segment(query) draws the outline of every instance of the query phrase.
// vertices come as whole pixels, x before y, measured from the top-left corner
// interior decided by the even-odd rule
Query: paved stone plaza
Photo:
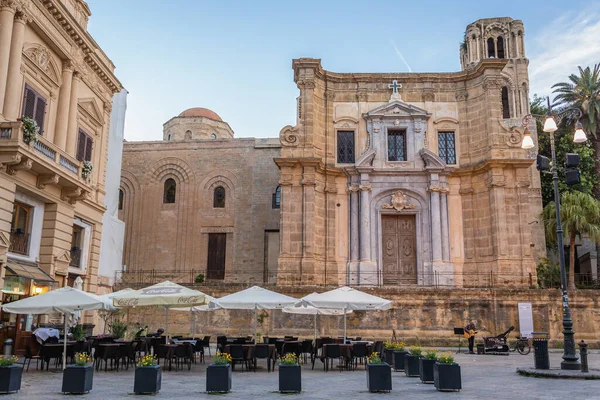
[[[365,371],[360,368],[353,372],[324,371],[318,361],[313,372],[308,365],[303,367],[303,392],[297,395],[282,395],[278,393],[278,373],[268,373],[264,370],[253,372],[233,372],[233,391],[225,396],[232,399],[275,399],[287,396],[297,399],[328,399],[385,398],[400,397],[408,399],[456,399],[549,399],[570,398],[579,400],[599,398],[600,382],[592,380],[566,380],[530,378],[519,376],[515,371],[517,366],[533,365],[533,353],[525,357],[515,353],[508,356],[482,356],[461,354],[455,357],[462,367],[463,391],[454,393],[437,392],[432,384],[421,384],[417,378],[408,378],[401,372],[393,372],[393,390],[391,394],[369,393],[366,389]],[[215,398],[204,392],[206,363],[194,365],[191,371],[163,372],[162,391],[156,397],[171,398]],[[22,389],[18,394],[9,395],[5,398],[52,399],[62,399],[61,388],[62,376],[59,370],[44,372],[35,371],[35,366],[24,374]],[[93,392],[83,396],[87,399],[100,399],[104,400],[136,397],[131,393],[133,386],[133,368],[128,371],[114,372],[95,372]],[[600,368],[600,352],[592,349],[590,368]],[[558,367],[562,353],[551,352],[551,367]],[[261,359],[258,366],[266,364]]]

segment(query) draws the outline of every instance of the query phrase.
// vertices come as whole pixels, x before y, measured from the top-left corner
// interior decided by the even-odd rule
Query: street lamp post
[[[529,114],[523,118],[523,124],[525,129],[522,147],[524,149],[530,149],[535,146],[528,128],[529,122],[533,118],[543,120],[544,124],[543,131],[549,133],[552,159],[552,166],[551,171],[553,179],[554,193],[556,213],[556,228],[558,247],[561,278],[562,303],[563,309],[563,324],[564,346],[563,360],[561,363],[561,369],[568,370],[580,370],[581,368],[576,351],[574,338],[573,323],[568,302],[567,281],[563,240],[563,231],[561,222],[560,207],[560,195],[558,183],[558,171],[556,157],[554,132],[558,129],[557,126],[562,118],[568,115],[572,118],[577,118],[576,131],[574,137],[574,143],[581,143],[587,140],[582,125],[578,120],[582,114],[579,109],[568,109],[558,114],[552,114],[550,102],[548,97],[548,112],[545,116]],[[574,273],[574,266],[571,266],[571,273]]]

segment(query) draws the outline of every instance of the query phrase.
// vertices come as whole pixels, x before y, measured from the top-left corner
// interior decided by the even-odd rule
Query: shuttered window
[[[84,131],[80,128],[78,135],[78,142],[76,158],[80,161],[91,161],[92,159],[93,139]]]
[[[337,163],[354,163],[355,161],[354,149],[355,145],[354,140],[354,131],[337,131]]]
[[[44,131],[44,122],[46,103],[46,99],[36,92],[30,86],[26,84],[25,87],[22,111],[22,115],[30,118],[36,121],[39,128],[39,134],[42,135]]]

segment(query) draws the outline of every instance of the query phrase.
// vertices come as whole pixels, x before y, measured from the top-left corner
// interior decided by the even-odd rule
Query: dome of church
[[[180,117],[205,117],[217,121],[222,121],[221,117],[216,113],[209,109],[200,107],[191,108],[186,110],[179,114]]]

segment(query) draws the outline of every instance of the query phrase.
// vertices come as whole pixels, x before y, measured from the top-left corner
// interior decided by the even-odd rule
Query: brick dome
[[[221,117],[213,111],[209,109],[200,107],[192,108],[186,110],[179,114],[180,117],[205,117],[217,121],[222,121]]]

